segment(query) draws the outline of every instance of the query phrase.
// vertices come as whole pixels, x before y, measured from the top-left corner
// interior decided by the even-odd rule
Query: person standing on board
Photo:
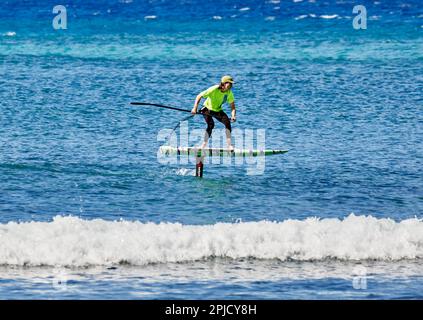
[[[198,106],[202,98],[206,98],[206,99],[200,112],[203,116],[207,124],[207,127],[202,146],[199,148],[205,148],[212,133],[214,126],[214,122],[213,118],[215,118],[226,126],[226,137],[228,149],[234,150],[231,141],[231,121],[236,122],[236,111],[234,97],[231,89],[234,82],[233,78],[227,75],[222,77],[219,85],[215,85],[197,95],[194,106],[191,111],[192,115],[197,113]],[[227,115],[223,110],[221,106],[227,102],[231,105],[231,118],[230,120]]]

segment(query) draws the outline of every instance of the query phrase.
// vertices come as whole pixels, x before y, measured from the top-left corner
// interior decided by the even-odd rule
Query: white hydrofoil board
[[[286,153],[289,150],[272,150],[268,149],[266,150],[244,149],[233,149],[233,150],[222,148],[205,148],[201,149],[197,147],[181,147],[161,146],[159,150],[161,154],[168,155],[193,155],[198,157],[209,156],[221,156],[244,157],[248,157],[267,156]]]

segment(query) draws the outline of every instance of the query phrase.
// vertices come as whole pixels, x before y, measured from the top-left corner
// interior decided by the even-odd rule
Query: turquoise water
[[[420,1],[320,1],[292,1],[219,1],[207,7],[202,2],[103,1],[100,5],[84,1],[68,1],[68,30],[54,30],[51,26],[53,2],[10,2],[0,4],[0,106],[0,230],[1,298],[238,298],[421,298],[422,287],[423,227],[423,169],[423,85],[423,11]],[[193,177],[194,164],[164,165],[157,160],[157,149],[164,143],[156,139],[161,129],[173,129],[186,115],[174,111],[130,106],[130,101],[148,101],[190,109],[198,92],[216,83],[223,74],[234,75],[238,120],[232,127],[239,129],[265,129],[267,149],[290,149],[286,154],[267,158],[263,175],[248,175],[245,166],[207,164],[203,180]],[[363,3],[368,9],[368,30],[352,29],[352,6]],[[368,280],[366,290],[353,289],[352,282],[357,265],[365,267]],[[191,130],[204,128],[203,118],[192,117],[187,124]],[[65,289],[52,285],[58,274],[69,280]]]

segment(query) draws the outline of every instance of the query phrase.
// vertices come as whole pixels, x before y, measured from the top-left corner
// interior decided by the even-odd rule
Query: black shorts
[[[215,124],[213,118],[217,119],[217,120],[225,125],[226,129],[230,131],[231,133],[231,123],[229,118],[226,113],[222,110],[218,112],[212,111],[204,107],[200,112],[202,113],[205,120],[207,124],[207,128],[206,130],[209,136],[210,137]]]

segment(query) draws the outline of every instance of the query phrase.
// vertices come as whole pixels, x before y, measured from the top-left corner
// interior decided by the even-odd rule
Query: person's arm
[[[235,103],[233,102],[230,104],[231,108],[231,121],[234,122],[236,121],[236,110]]]
[[[198,96],[196,97],[193,109],[191,111],[192,114],[196,114],[197,112],[198,106],[202,98],[202,93],[198,94],[200,95],[196,95]]]

